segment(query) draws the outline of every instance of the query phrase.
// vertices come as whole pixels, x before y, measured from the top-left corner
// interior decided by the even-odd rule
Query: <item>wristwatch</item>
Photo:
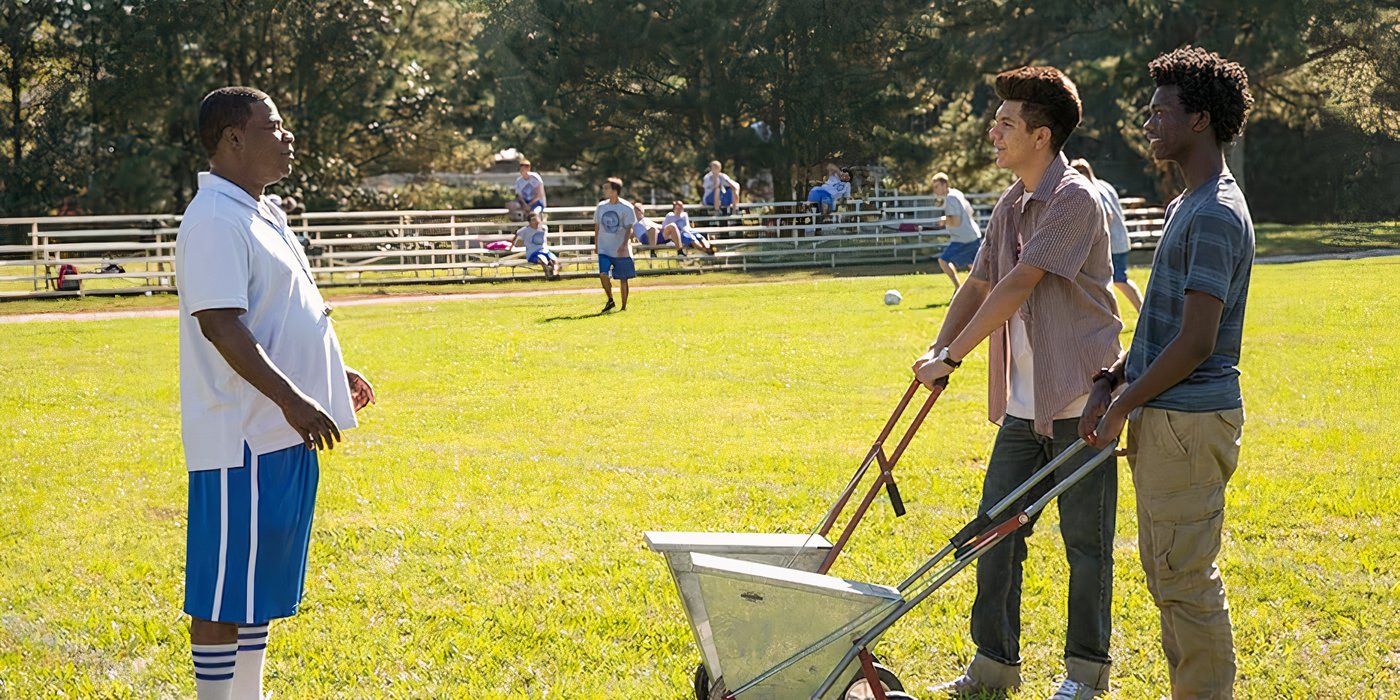
[[[942,362],[952,368],[955,369],[959,368],[963,361],[958,361],[952,360],[949,356],[949,349],[945,346],[940,352],[936,359]]]
[[[1110,391],[1117,387],[1118,382],[1111,368],[1104,367],[1092,374],[1091,383],[1096,383],[1102,379],[1107,379]]]

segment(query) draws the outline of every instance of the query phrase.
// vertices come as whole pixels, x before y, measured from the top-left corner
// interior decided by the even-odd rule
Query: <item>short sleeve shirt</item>
[[[1110,252],[1115,255],[1129,252],[1131,246],[1120,199],[1113,185],[1103,180],[1095,180],[1094,184],[1097,188],[1106,217],[1110,238]]]
[[[236,373],[210,341],[203,336],[195,313],[212,309],[242,309],[240,319],[276,366],[296,387],[321,405],[342,431],[357,426],[341,351],[325,302],[315,284],[305,256],[288,227],[284,213],[264,198],[256,199],[230,181],[208,172],[198,174],[198,192],[184,213],[176,241],[175,271],[179,302],[179,362],[182,432],[188,470],[193,471],[241,466],[245,442],[254,454],[264,454],[304,442],[274,403]]]
[[[702,178],[703,188],[706,195],[713,193],[716,188],[715,174],[711,172],[706,172]],[[719,177],[723,187],[726,189],[736,189],[739,187],[738,183],[726,174],[720,173]]]
[[[628,235],[636,220],[636,216],[633,204],[620,198],[616,204],[612,204],[605,200],[599,203],[595,211],[595,223],[598,228],[597,247],[600,254],[615,257],[631,257]]]
[[[528,226],[524,226],[517,230],[516,234],[525,244],[527,257],[528,256],[547,248],[547,240],[548,230],[547,225],[543,225],[538,229]]]
[[[534,201],[540,193],[543,187],[543,182],[541,176],[534,172],[530,172],[527,176],[518,176],[515,181],[514,188],[519,198],[528,203]],[[538,197],[542,201],[544,197]]]
[[[664,217],[662,227],[675,224],[678,230],[682,232],[687,232],[691,230],[691,224],[688,213],[684,212],[677,214],[673,211]]]
[[[1092,373],[1116,360],[1121,348],[1118,338],[1122,325],[1110,286],[1112,270],[1104,215],[1094,186],[1061,156],[1052,161],[1022,208],[1021,201],[1027,190],[1019,179],[1001,197],[994,208],[970,275],[995,285],[1021,261],[1047,271],[1019,312],[1035,357],[1033,372],[1036,432],[1050,436],[1055,415],[1090,391]],[[992,332],[989,344],[988,417],[999,424],[1007,412],[1010,361],[1009,330],[1006,324]]]
[[[1130,382],[1142,376],[1179,331],[1187,291],[1206,293],[1224,303],[1213,353],[1183,380],[1147,402],[1146,406],[1184,412],[1210,412],[1242,407],[1239,364],[1244,316],[1255,246],[1254,225],[1244,197],[1232,175],[1227,170],[1218,177],[1177,198],[1167,207],[1165,228],[1156,251],[1142,309],[1127,359],[1126,376]]]
[[[833,200],[838,202],[845,198],[848,198],[851,194],[852,189],[850,183],[838,179],[833,182],[829,181],[820,187],[831,194]]]
[[[968,243],[978,240],[981,236],[981,231],[975,219],[973,209],[963,193],[956,189],[950,188],[945,199],[944,212],[946,216],[960,216],[960,222],[958,226],[947,229],[951,242]]]

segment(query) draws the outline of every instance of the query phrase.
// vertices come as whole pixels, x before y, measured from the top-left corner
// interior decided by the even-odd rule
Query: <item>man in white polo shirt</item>
[[[192,617],[190,630],[197,692],[199,700],[259,700],[269,620],[294,615],[301,601],[318,476],[317,450],[333,448],[342,431],[356,426],[355,411],[374,401],[374,390],[362,376],[344,366],[328,308],[281,210],[272,205],[262,190],[290,173],[294,139],[268,95],[250,88],[230,87],[211,92],[201,103],[198,120],[199,139],[209,154],[210,172],[199,173],[199,190],[185,212],[177,239],[176,270],[180,312],[179,341],[182,429],[189,479],[185,612]]]

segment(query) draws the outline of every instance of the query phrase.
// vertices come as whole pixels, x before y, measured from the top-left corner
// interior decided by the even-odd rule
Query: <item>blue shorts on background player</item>
[[[951,242],[947,244],[937,259],[955,267],[964,268],[970,268],[975,260],[976,256],[981,244],[981,239],[968,242]]]

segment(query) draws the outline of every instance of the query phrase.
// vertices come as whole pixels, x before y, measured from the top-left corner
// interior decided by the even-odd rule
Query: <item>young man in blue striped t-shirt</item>
[[[1237,466],[1244,415],[1239,379],[1242,330],[1255,241],[1251,216],[1241,190],[1225,164],[1225,148],[1241,133],[1252,99],[1243,67],[1199,48],[1185,47],[1158,57],[1148,66],[1156,87],[1145,129],[1154,158],[1179,164],[1189,188],[1170,204],[1132,346],[1113,366],[1100,371],[1081,420],[1080,434],[1097,445],[1107,445],[1128,425],[1127,453],[1136,489],[1140,555],[1149,589],[1159,610],[1173,698],[1232,698],[1236,665],[1225,589],[1215,560],[1221,545],[1225,487]],[[1110,397],[1118,384],[1127,384],[1115,400]]]

